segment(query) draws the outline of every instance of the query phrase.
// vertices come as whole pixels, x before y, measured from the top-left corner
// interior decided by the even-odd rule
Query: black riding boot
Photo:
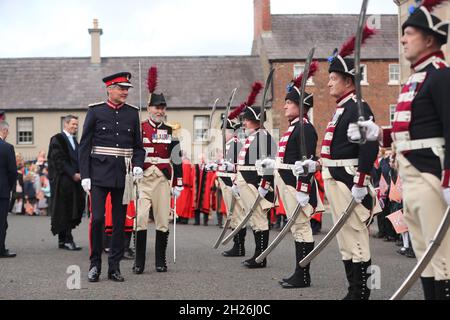
[[[203,224],[204,226],[208,226],[209,215],[207,214],[203,214]]]
[[[194,216],[195,222],[194,220],[194,225],[200,225],[200,210],[195,210],[194,212]]]
[[[226,257],[240,257],[245,256],[245,238],[247,229],[244,227],[235,235],[233,239],[234,243],[233,247],[230,250],[222,252],[222,255]]]
[[[435,284],[436,299],[439,300],[450,300],[450,280],[442,280],[438,281],[435,281],[434,286]]]
[[[369,279],[369,275],[366,270],[371,266],[371,259],[367,262],[353,263],[354,282],[355,286],[354,296],[354,300],[369,300],[370,294],[370,290],[367,285],[368,277]]]
[[[136,238],[136,245],[135,262],[133,268],[133,273],[137,274],[141,274],[143,273],[145,268],[146,252],[147,234],[147,230],[143,230],[141,231],[137,231]]]
[[[425,300],[436,300],[435,277],[420,277],[421,281]]]
[[[255,240],[255,252],[252,258],[249,259],[244,261],[243,264],[250,269],[265,268],[267,263],[267,259],[265,259],[260,263],[256,263],[255,259],[268,247],[269,235],[269,230],[265,230],[267,231],[258,231],[260,232],[253,231]]]
[[[156,232],[155,253],[155,267],[157,272],[167,272],[166,257],[166,252],[168,241],[169,232],[170,231],[164,232],[157,230]]]
[[[303,268],[299,266],[299,262],[304,258],[312,251],[314,247],[314,243],[295,242],[296,256],[296,266],[294,274],[290,277],[282,280],[284,281],[281,284],[282,287],[287,289],[298,288],[305,288],[311,286],[311,280],[309,271],[310,269],[310,264]]]
[[[347,295],[341,300],[352,300],[354,299],[355,285],[353,277],[354,273],[353,269],[353,265],[352,260],[343,260],[344,265],[345,267],[346,277],[349,284],[348,291]]]

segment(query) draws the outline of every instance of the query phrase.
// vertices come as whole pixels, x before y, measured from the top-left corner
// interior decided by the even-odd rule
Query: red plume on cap
[[[255,82],[252,86],[252,90],[245,103],[243,103],[237,108],[229,115],[228,119],[232,120],[236,118],[245,110],[247,106],[251,106],[256,102],[256,98],[258,94],[259,94],[263,87],[263,85],[259,82]]]
[[[311,65],[309,70],[308,79],[314,76],[317,71],[318,71],[319,67],[319,62],[317,61],[313,61]],[[303,71],[294,81],[294,86],[300,89],[303,78]]]
[[[148,73],[147,86],[150,94],[154,93],[155,90],[157,86],[157,68],[156,66],[152,66],[148,71]]]
[[[423,6],[430,12],[437,6],[449,0],[424,0],[421,5]]]
[[[339,55],[343,58],[350,55],[354,52],[355,48],[356,36],[353,36],[344,43],[339,52]],[[376,34],[376,33],[375,29],[371,29],[367,25],[364,27],[362,39],[362,44],[364,44],[366,40]]]

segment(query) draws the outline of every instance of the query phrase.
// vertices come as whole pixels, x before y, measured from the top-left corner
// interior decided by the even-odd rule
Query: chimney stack
[[[94,64],[100,64],[101,62],[100,49],[100,37],[104,31],[100,28],[98,28],[98,19],[94,19],[93,22],[93,27],[92,29],[88,29],[89,33],[91,36],[91,63]]]
[[[270,0],[254,0],[254,40],[256,40],[264,33],[272,31],[272,25],[270,7]]]

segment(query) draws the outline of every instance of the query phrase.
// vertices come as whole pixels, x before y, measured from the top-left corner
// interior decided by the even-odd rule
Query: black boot
[[[436,300],[435,280],[435,278],[433,277],[421,277],[420,280],[421,278],[422,287],[424,292],[424,296],[425,300]]]
[[[207,214],[203,214],[203,224],[204,226],[208,226],[209,215]]]
[[[166,252],[168,241],[169,232],[170,231],[164,232],[157,230],[156,232],[155,253],[155,267],[157,272],[167,272],[166,257]]]
[[[442,280],[440,281],[434,281],[435,291],[437,301],[438,300],[450,300],[450,280]]]
[[[247,229],[244,227],[235,235],[233,239],[234,243],[233,247],[230,250],[222,252],[222,255],[226,257],[240,257],[245,256],[245,238]]]
[[[217,226],[220,226],[218,227],[223,228],[223,217],[222,215],[218,210],[216,214],[217,218]]]
[[[128,260],[133,260],[135,256],[134,255],[134,251],[130,247],[131,240],[132,234],[131,232],[126,232],[125,235],[124,252],[123,259]]]
[[[268,247],[269,235],[269,230],[265,230],[267,231],[258,231],[260,232],[253,231],[255,240],[255,252],[252,258],[248,259],[243,262],[244,266],[245,266],[251,269],[265,268],[267,263],[267,259],[265,259],[260,263],[256,263],[255,259]]]
[[[146,252],[147,234],[147,230],[143,230],[141,231],[137,231],[136,238],[136,245],[135,262],[133,268],[133,273],[137,274],[141,274],[143,273],[145,268]]]
[[[194,213],[194,218],[195,220],[194,225],[200,225],[200,210],[195,210]]]
[[[346,277],[349,284],[348,291],[347,295],[341,300],[352,300],[354,299],[354,295],[355,287],[353,276],[354,274],[353,269],[353,265],[352,260],[343,260],[343,261],[345,267]]]
[[[284,279],[282,283],[280,283],[282,287],[287,289],[298,288],[305,288],[311,286],[311,280],[309,271],[310,269],[310,264],[303,268],[299,266],[299,262],[304,258],[312,251],[314,247],[314,243],[295,242],[296,256],[296,266],[294,274],[290,278]]]
[[[354,282],[355,286],[354,296],[354,300],[369,300],[370,294],[370,290],[367,285],[368,277],[369,279],[369,275],[366,270],[371,266],[371,259],[367,262],[353,263]]]

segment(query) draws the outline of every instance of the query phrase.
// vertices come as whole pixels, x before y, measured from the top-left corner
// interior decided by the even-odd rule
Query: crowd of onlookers
[[[20,215],[47,215],[47,209],[49,205],[51,191],[48,176],[48,169],[45,151],[41,151],[35,160],[29,161],[25,161],[21,154],[16,154],[16,160],[18,171],[18,179],[12,195],[9,212]]]
[[[374,185],[376,188],[379,201],[383,210],[377,217],[378,228],[379,232],[374,236],[386,242],[395,242],[396,246],[400,247],[396,252],[409,258],[415,258],[415,254],[411,242],[410,236],[403,218],[403,203],[401,183],[393,156],[389,150],[381,149],[379,156],[372,174]]]

